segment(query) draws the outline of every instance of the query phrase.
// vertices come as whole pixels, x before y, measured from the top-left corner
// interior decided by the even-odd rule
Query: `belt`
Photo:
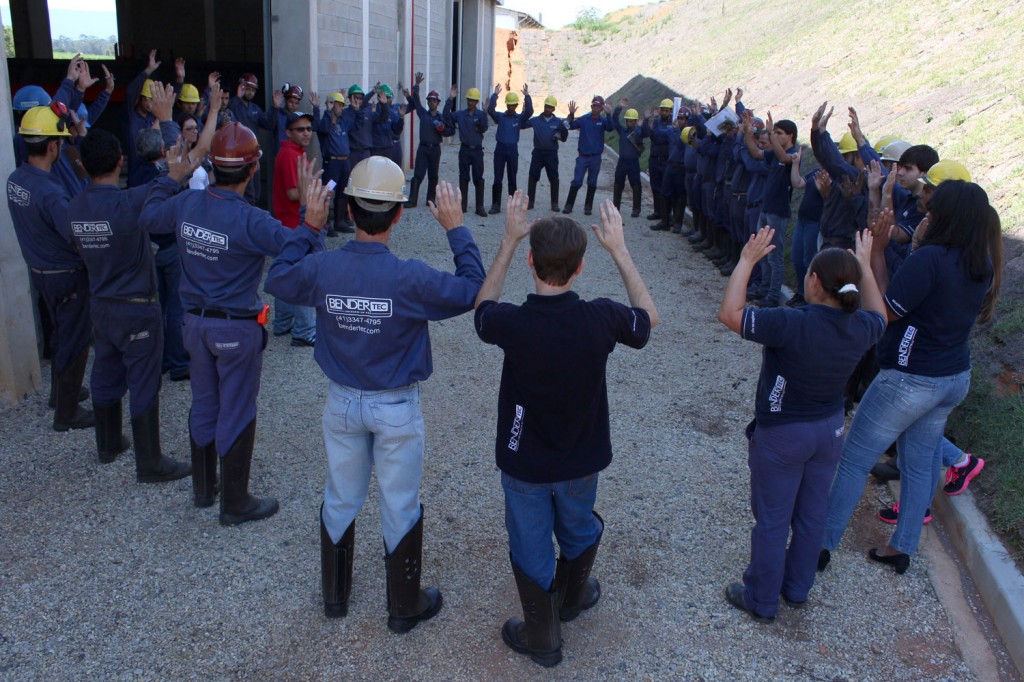
[[[581,157],[588,157],[599,156],[601,155],[600,151],[599,153],[585,154],[579,153],[578,156]]]
[[[668,157],[668,155],[651,155],[649,160],[666,160]]]
[[[34,273],[42,275],[64,274],[77,272],[83,269],[82,267],[78,267],[70,269],[62,269],[46,270],[38,269],[33,267],[29,269]]]
[[[424,142],[420,141],[419,145],[425,147],[438,147],[441,145],[438,143],[432,143]]]
[[[152,295],[148,297],[113,298],[103,298],[103,300],[121,303],[136,304],[153,304],[159,301],[158,297],[156,295]]]
[[[237,315],[214,309],[205,309],[197,308],[186,311],[190,314],[202,317],[219,319],[238,320],[257,320],[258,314]]]
[[[463,145],[463,147],[464,147],[471,150],[482,150],[483,148],[482,146],[468,145]]]
[[[346,160],[350,157],[346,156],[342,156],[332,155],[327,157],[329,161],[334,160]]]
[[[748,192],[740,192],[732,194],[738,199],[746,196]]]

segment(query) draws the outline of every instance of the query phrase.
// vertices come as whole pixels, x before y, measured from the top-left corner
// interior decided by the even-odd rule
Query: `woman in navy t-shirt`
[[[746,429],[749,440],[748,462],[751,473],[751,505],[756,524],[751,535],[751,559],[741,583],[732,583],[725,589],[728,602],[760,621],[770,622],[778,611],[780,593],[789,606],[802,607],[812,586],[823,533],[828,492],[843,445],[844,422],[843,390],[849,375],[866,350],[877,342],[885,329],[885,307],[870,268],[872,234],[865,232],[857,238],[857,256],[838,248],[825,249],[813,258],[803,282],[807,307],[763,309],[745,307],[745,290],[753,266],[775,247],[771,245],[774,230],[763,228],[747,242],[727,287],[717,318],[733,331],[764,346],[755,404],[755,421]]]
[[[897,442],[900,472],[900,508],[896,529],[885,549],[870,549],[870,559],[892,565],[898,574],[906,571],[916,550],[925,516],[941,474],[942,442],[947,416],[968,392],[971,366],[968,336],[976,320],[983,322],[990,318],[998,295],[1002,255],[1000,220],[983,189],[974,183],[948,180],[939,185],[929,203],[929,225],[919,245],[888,281],[884,253],[887,239],[876,237],[872,255],[873,273],[884,294],[890,325],[877,348],[880,372],[870,385],[856,412],[830,496],[825,538],[820,560],[822,569],[837,545],[862,495],[868,470],[891,442]],[[891,214],[884,227],[891,234]]]

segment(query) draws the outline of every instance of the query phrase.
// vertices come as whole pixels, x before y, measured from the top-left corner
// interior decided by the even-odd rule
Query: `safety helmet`
[[[339,102],[345,106],[346,102],[344,95],[340,91],[329,94],[326,99],[327,103],[335,102]]]
[[[51,101],[51,97],[41,86],[35,85],[28,85],[21,88],[14,94],[13,101],[13,109],[17,111],[27,111],[38,106],[48,106]]]
[[[393,203],[407,201],[404,172],[394,161],[382,156],[371,156],[358,163],[351,171],[344,193],[355,198],[356,203],[366,210],[373,212],[382,212],[390,209]],[[369,204],[359,199],[370,199],[388,203],[384,205]]]
[[[761,131],[765,130],[765,124],[764,120],[758,117],[753,117],[751,123],[754,130]]]
[[[380,87],[380,92],[384,95],[389,98],[393,98],[394,94],[392,88],[386,84],[382,84]]]
[[[242,75],[239,80],[239,84],[242,84],[253,88],[258,90],[258,82],[257,78],[253,73],[247,72]]]
[[[71,136],[66,106],[59,102],[54,102],[50,105],[34,107],[25,113],[18,131],[19,134],[26,138],[67,137]],[[62,113],[54,112],[55,108],[59,109]]]
[[[469,100],[479,101],[481,96],[479,89],[475,88],[469,88],[466,93],[465,98]]]
[[[216,132],[211,147],[211,159],[214,165],[227,168],[235,168],[244,166],[259,160],[262,154],[257,138],[249,128],[235,121],[226,125]]]
[[[505,102],[506,106],[519,104],[519,97],[517,93],[513,92],[508,92],[505,97]]]
[[[188,84],[184,84],[178,97],[179,101],[189,103],[196,103],[200,102],[198,90],[194,85]]]
[[[670,99],[666,98],[661,101],[658,108],[667,108],[672,109],[675,103]]]
[[[895,140],[883,147],[880,153],[880,159],[883,161],[889,161],[898,162],[902,156],[904,152],[912,146],[910,143],[902,140]]]
[[[151,79],[146,79],[143,84],[140,95],[141,97],[152,98],[152,87],[155,82]]]
[[[841,154],[844,154],[857,151],[858,147],[857,143],[853,136],[850,132],[847,132],[842,135],[838,145],[838,149]]]
[[[550,95],[545,98],[544,102],[544,106],[557,107],[558,101],[553,95]]]
[[[902,139],[896,135],[885,135],[880,138],[873,146],[876,153],[881,154],[884,148],[888,145]]]
[[[690,108],[686,106],[681,106],[677,115],[677,118],[687,118],[691,116],[692,112]]]
[[[285,83],[281,89],[282,93],[286,99],[291,98],[296,98],[301,100],[303,97],[303,91],[301,87],[297,85],[293,85],[289,83]]]
[[[88,110],[83,101],[79,106],[76,111],[79,120],[85,125],[86,129],[91,128],[88,117]]]
[[[971,175],[965,166],[957,161],[949,160],[941,160],[930,167],[926,175],[919,177],[918,182],[930,186],[935,187],[948,180],[960,180],[969,182],[972,181]]]
[[[440,102],[441,98],[439,93],[435,90],[431,90],[428,94],[426,98],[428,100],[434,100]]]
[[[680,135],[681,141],[685,144],[689,144],[693,136],[694,131],[694,127],[689,126],[682,128]]]
[[[595,95],[592,99],[591,106],[599,105],[603,107],[605,105],[605,101],[603,97],[599,95]]]
[[[632,120],[636,121],[639,118],[637,110],[631,108],[626,111],[624,115],[624,120]]]
[[[357,84],[353,84],[347,89],[347,94],[350,99],[353,95],[363,95],[365,94],[362,88]]]

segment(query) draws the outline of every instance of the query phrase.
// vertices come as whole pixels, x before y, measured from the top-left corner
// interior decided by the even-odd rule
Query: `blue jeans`
[[[276,337],[290,332],[293,338],[312,342],[316,340],[316,325],[315,308],[294,305],[275,297],[274,309],[273,332]]]
[[[867,475],[879,456],[894,440],[897,444],[900,479],[900,512],[896,529],[889,543],[892,549],[912,555],[917,549],[926,510],[930,505],[940,478],[944,450],[943,433],[948,415],[966,396],[970,381],[970,370],[944,377],[929,377],[905,373],[895,369],[882,369],[872,382],[861,401],[854,417],[830,496],[823,547],[830,550],[836,549],[862,495]]]
[[[761,282],[758,291],[767,301],[776,302],[780,300],[784,271],[784,239],[789,220],[775,215],[768,214],[762,211],[758,218],[757,231],[766,225],[776,230],[771,243],[776,247],[760,263],[762,268],[761,275]]]
[[[505,520],[508,533],[511,560],[518,568],[540,586],[550,590],[555,570],[555,556],[551,538],[553,532],[563,557],[569,560],[575,559],[598,540],[604,528],[593,513],[599,474],[555,483],[529,483],[513,478],[502,471],[501,480],[505,495]]]
[[[819,222],[804,221],[798,217],[793,235],[791,259],[793,263],[797,279],[797,290],[802,296],[804,292],[804,279],[810,264],[817,252],[817,247],[819,232]]]
[[[418,384],[391,390],[365,391],[331,382],[323,414],[323,433],[328,466],[322,518],[333,543],[337,543],[357,515],[367,496],[371,473],[375,469],[380,492],[381,521],[386,549],[389,555],[420,518],[419,486],[422,477],[425,437]]]

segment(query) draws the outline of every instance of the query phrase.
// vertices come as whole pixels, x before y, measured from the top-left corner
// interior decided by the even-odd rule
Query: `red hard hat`
[[[250,73],[245,73],[239,78],[239,83],[242,84],[247,85],[253,88],[258,88],[258,79],[254,74]]]
[[[434,99],[438,101],[442,100],[439,94],[436,90],[431,90],[428,94],[426,99],[431,100],[429,99]]]
[[[595,95],[592,100],[591,105],[598,105],[603,107],[605,105],[605,101],[603,97],[599,95]]]
[[[286,99],[290,98],[303,99],[303,91],[300,86],[296,85],[285,84],[282,88],[282,93]]]
[[[250,129],[238,122],[231,122],[216,132],[211,146],[211,158],[214,165],[228,168],[245,166],[260,159],[262,154],[257,138]]]

